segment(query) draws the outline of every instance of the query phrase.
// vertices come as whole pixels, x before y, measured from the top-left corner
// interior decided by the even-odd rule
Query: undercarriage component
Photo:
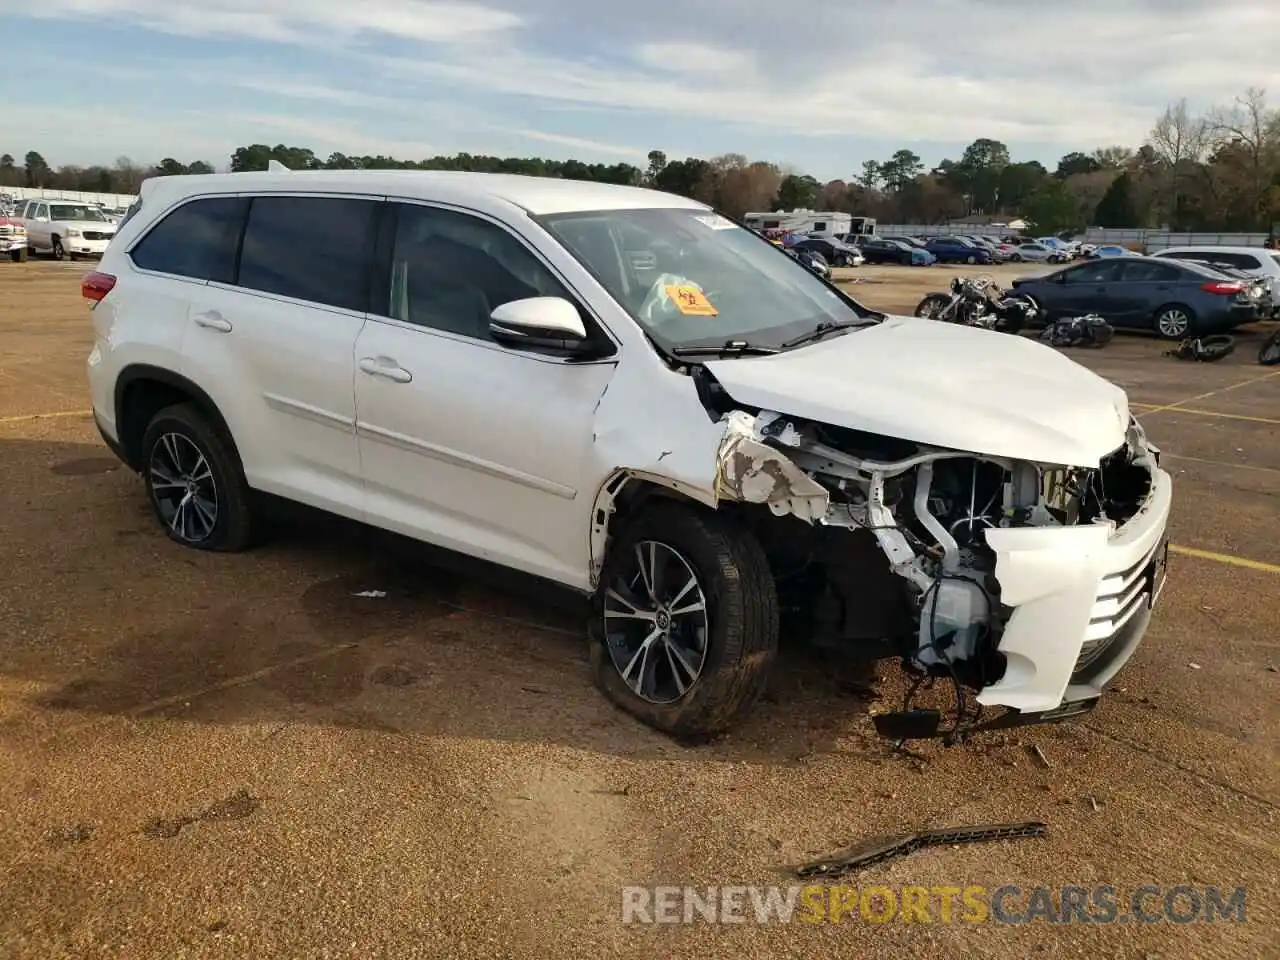
[[[887,739],[899,742],[909,740],[951,738],[959,739],[974,734],[1054,722],[1089,713],[1098,705],[1098,697],[1066,702],[1051,710],[1028,712],[1010,709],[990,720],[948,730],[942,730],[942,712],[931,709],[911,709],[875,715],[872,719],[877,732]]]
[[[932,829],[888,837],[871,838],[860,842],[830,856],[801,865],[793,870],[798,878],[835,877],[862,870],[889,860],[901,857],[927,847],[990,842],[1018,839],[1044,838],[1048,834],[1046,823],[1029,822]]]

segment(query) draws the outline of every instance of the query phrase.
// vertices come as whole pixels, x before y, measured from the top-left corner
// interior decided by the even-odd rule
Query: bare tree
[[[1207,129],[1220,167],[1236,182],[1235,188],[1255,223],[1260,224],[1266,219],[1271,189],[1271,173],[1280,157],[1280,112],[1268,109],[1265,90],[1252,87],[1228,109],[1215,111],[1209,119]]]
[[[1191,114],[1188,108],[1187,99],[1183,98],[1167,108],[1150,133],[1148,142],[1166,169],[1168,206],[1165,211],[1169,220],[1176,218],[1180,209],[1182,196],[1181,186],[1190,168],[1201,161],[1205,153],[1207,125],[1204,120]]]

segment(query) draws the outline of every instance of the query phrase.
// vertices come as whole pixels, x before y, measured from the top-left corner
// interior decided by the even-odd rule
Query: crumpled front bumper
[[[1002,605],[1012,609],[997,648],[1007,661],[1002,679],[982,689],[976,699],[985,706],[1003,705],[1025,712],[1052,710],[1065,703],[1099,697],[1104,687],[1132,655],[1144,635],[1164,577],[1167,549],[1165,533],[1172,500],[1172,480],[1168,473],[1153,465],[1151,490],[1143,507],[1120,528],[1108,522],[1071,527],[994,528],[986,531],[986,542],[996,555],[995,576],[999,584]]]

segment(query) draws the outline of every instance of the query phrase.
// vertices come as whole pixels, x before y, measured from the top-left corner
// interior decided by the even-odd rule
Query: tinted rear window
[[[377,203],[365,199],[294,197],[258,197],[253,200],[245,233],[237,283],[241,287],[357,311],[368,310],[372,252],[374,245],[373,227]]]
[[[237,197],[211,197],[188,202],[167,215],[146,234],[129,254],[138,268],[197,279],[228,283],[233,281],[236,249],[248,201]]]

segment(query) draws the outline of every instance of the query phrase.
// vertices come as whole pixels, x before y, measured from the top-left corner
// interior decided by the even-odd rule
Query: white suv
[[[870,311],[750,231],[691,200],[652,191],[563,180],[436,172],[315,171],[152,178],[99,268],[83,280],[96,334],[88,365],[95,416],[106,443],[143,478],[153,511],[169,538],[196,549],[241,550],[256,535],[255,490],[275,494],[550,580],[595,598],[590,637],[596,681],[612,700],[657,729],[700,740],[729,728],[764,688],[784,621],[815,640],[905,659],[1004,710],[1002,725],[1046,721],[1088,709],[1139,644],[1164,577],[1171,482],[1117,387],[1033,340]],[[882,733],[937,734],[916,712],[883,717]]]
[[[1257,247],[1206,246],[1171,247],[1155,252],[1152,256],[1160,258],[1193,261],[1240,272],[1263,282],[1271,317],[1280,318],[1280,251]]]

